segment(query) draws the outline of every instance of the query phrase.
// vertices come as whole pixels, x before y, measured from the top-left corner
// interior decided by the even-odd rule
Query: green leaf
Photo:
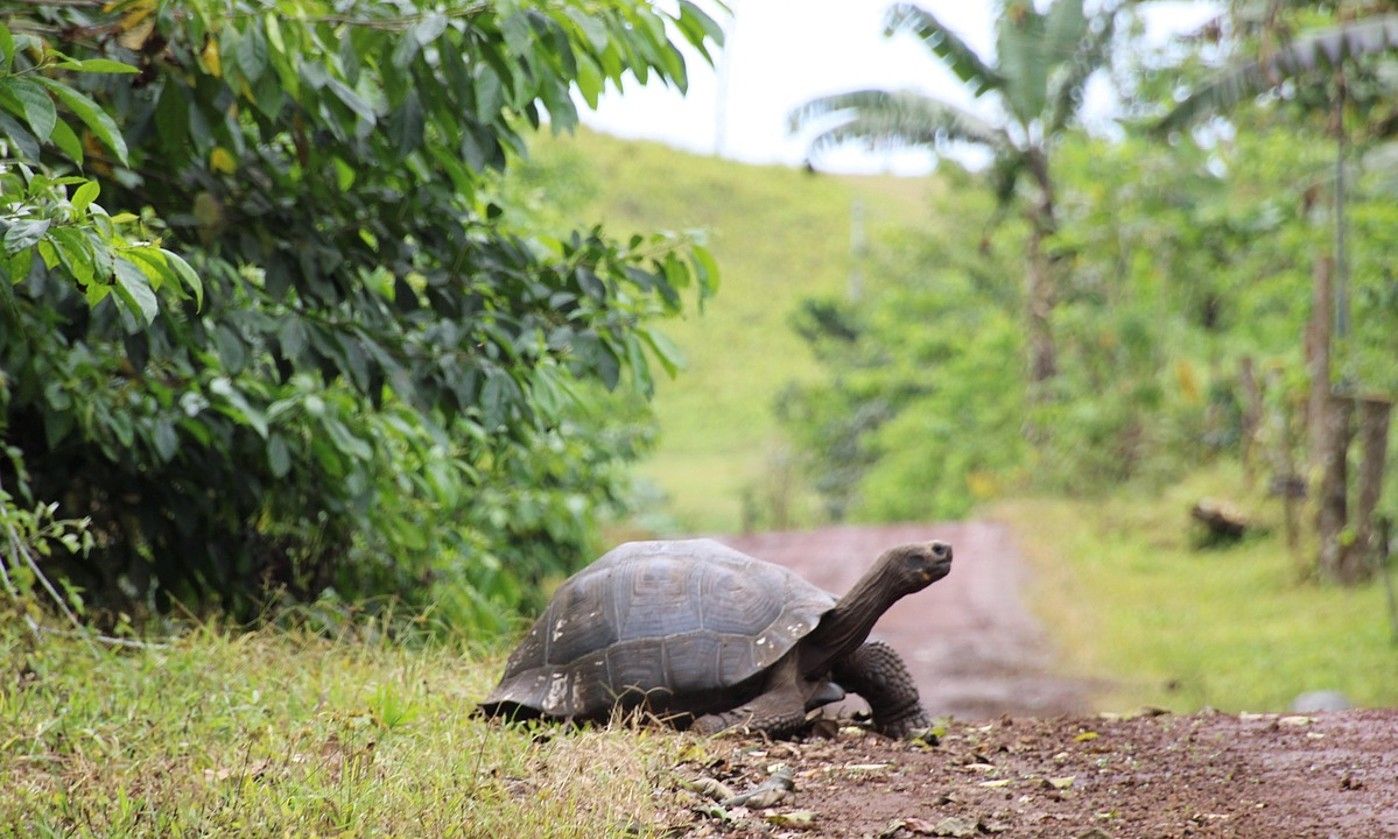
[[[642,339],[648,344],[654,355],[670,377],[674,378],[686,363],[682,351],[664,334],[652,329],[643,328],[637,330]]]
[[[234,49],[238,66],[249,85],[260,79],[267,67],[267,43],[259,27],[254,26],[248,28],[238,41]]]
[[[167,249],[162,248],[161,252],[165,257],[167,265],[179,281],[194,294],[197,309],[202,310],[203,292],[203,286],[202,281],[198,275],[181,256]]]
[[[71,198],[70,203],[75,213],[82,215],[100,193],[100,185],[95,181],[88,180],[78,187]]]
[[[123,165],[128,164],[128,150],[124,139],[114,120],[91,99],[64,84],[39,76],[38,81],[44,85],[90,129],[116,156]]]
[[[234,419],[245,421],[263,440],[268,438],[268,424],[264,414],[253,407],[227,377],[217,377],[209,383],[209,392],[228,403],[219,409]]]
[[[155,424],[151,437],[151,441],[158,455],[162,461],[169,462],[178,451],[179,443],[178,435],[170,421],[165,419],[160,419]]]
[[[84,285],[91,284],[95,278],[95,264],[87,237],[82,231],[73,227],[60,226],[50,230],[48,234],[49,240],[53,242],[60,258],[74,278]]]
[[[51,223],[49,219],[32,219],[12,222],[4,234],[3,244],[6,252],[12,254],[32,246],[44,235]]]
[[[405,156],[413,152],[421,145],[424,135],[424,116],[420,100],[416,91],[410,89],[405,95],[402,103],[390,117],[388,126],[391,138],[399,154]]]
[[[353,90],[339,80],[331,78],[326,82],[332,93],[362,120],[371,125],[377,122],[377,114],[373,107]]]
[[[37,139],[41,142],[47,141],[57,119],[56,110],[50,97],[39,84],[24,78],[10,77],[12,78],[0,78],[0,83],[20,104],[23,116]]]
[[[13,37],[8,28],[2,23],[0,23],[0,73],[8,73],[13,65],[13,60],[16,50]]]
[[[76,72],[91,73],[126,74],[134,74],[139,72],[139,68],[122,62],[106,58],[93,58],[80,60],[68,60],[58,63],[58,67]]]
[[[81,167],[85,159],[81,141],[66,122],[59,120],[55,124],[50,140],[63,154]]]
[[[266,448],[269,468],[275,478],[285,477],[289,473],[291,465],[290,453],[285,439],[279,434],[274,432],[268,438]]]
[[[157,299],[146,275],[139,267],[124,258],[118,257],[115,261],[115,271],[116,281],[115,290],[132,314],[139,317],[145,324],[152,323],[158,311]]]

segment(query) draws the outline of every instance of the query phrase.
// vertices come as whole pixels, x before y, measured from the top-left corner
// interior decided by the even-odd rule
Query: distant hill
[[[722,270],[722,288],[703,314],[692,310],[663,328],[684,351],[689,365],[676,379],[659,382],[656,406],[663,434],[658,450],[642,467],[642,473],[667,494],[674,528],[683,531],[735,531],[744,524],[744,492],[759,500],[774,493],[791,501],[791,523],[810,522],[815,512],[810,494],[788,482],[790,457],[772,412],[774,397],[785,384],[816,375],[815,361],[789,325],[791,314],[805,296],[843,293],[848,289],[851,265],[851,219],[856,200],[862,202],[866,236],[873,244],[886,232],[928,222],[928,193],[937,180],[874,176],[832,176],[779,166],[754,166],[679,151],[656,143],[629,141],[585,131],[577,135],[540,141],[533,153],[541,170],[566,171],[577,190],[564,197],[576,221],[601,221],[613,232],[703,229]],[[758,501],[764,526],[782,525],[770,515],[770,502]]]

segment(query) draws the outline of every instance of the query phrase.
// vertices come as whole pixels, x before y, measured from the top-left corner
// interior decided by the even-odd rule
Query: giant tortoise
[[[953,552],[945,542],[911,544],[889,549],[843,598],[837,598],[784,568],[754,558],[709,539],[626,543],[616,548],[565,582],[509,659],[502,680],[478,710],[491,717],[596,720],[639,707],[659,717],[706,734],[737,726],[778,736],[800,730],[809,711],[842,698],[848,689],[868,701],[876,729],[891,736],[905,736],[927,727],[928,719],[906,667],[890,646],[866,640],[877,619],[897,600],[946,576]]]

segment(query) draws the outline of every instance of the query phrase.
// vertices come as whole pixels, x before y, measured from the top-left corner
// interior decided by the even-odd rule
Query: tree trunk
[[[1342,582],[1353,583],[1368,579],[1375,568],[1370,558],[1378,555],[1374,515],[1382,492],[1392,403],[1381,399],[1370,398],[1359,400],[1359,434],[1362,456],[1359,466],[1357,498],[1353,516],[1355,539],[1343,550],[1338,575]]]
[[[1352,433],[1353,400],[1332,396],[1326,400],[1313,435],[1317,448],[1315,454],[1319,471],[1316,516],[1316,528],[1319,545],[1317,564],[1322,578],[1344,583],[1352,581],[1345,578],[1343,571],[1344,550],[1341,538],[1347,523],[1347,454]]]
[[[1056,376],[1057,370],[1056,345],[1052,330],[1051,317],[1057,294],[1054,267],[1044,248],[1044,240],[1056,231],[1055,192],[1046,156],[1040,149],[1032,149],[1025,155],[1025,162],[1039,189],[1038,203],[1029,214],[1030,232],[1027,247],[1027,281],[1026,298],[1031,390],[1036,399],[1042,397],[1043,384]]]
[[[1249,484],[1255,481],[1257,442],[1264,409],[1261,389],[1256,375],[1254,362],[1251,356],[1245,356],[1240,360],[1239,371],[1239,382],[1242,399],[1242,407],[1240,437],[1241,454],[1246,477]]]
[[[1043,250],[1043,240],[1047,232],[1038,218],[1031,223],[1028,247],[1027,319],[1030,356],[1030,381],[1037,386],[1051,379],[1057,374],[1056,350],[1051,324],[1051,314],[1054,303],[1055,291],[1048,257]]]
[[[1305,331],[1305,357],[1310,380],[1309,398],[1305,420],[1309,444],[1310,461],[1313,473],[1319,466],[1323,451],[1322,438],[1327,424],[1324,419],[1331,392],[1330,367],[1331,335],[1333,316],[1331,282],[1331,259],[1321,255],[1315,263],[1311,317]]]

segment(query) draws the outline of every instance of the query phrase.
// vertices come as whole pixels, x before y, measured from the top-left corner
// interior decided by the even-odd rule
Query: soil
[[[858,706],[842,706],[843,721],[823,719],[805,739],[779,743],[725,736],[687,750],[666,824],[673,835],[736,837],[868,836],[895,839],[922,836],[1088,837],[1398,837],[1398,709],[1349,711],[1304,715],[1202,713],[1183,717],[1152,710],[1131,718],[1088,714],[1089,684],[1055,675],[1052,646],[1021,600],[1026,571],[1008,529],[994,523],[972,522],[953,525],[831,528],[816,531],[728,537],[724,541],[757,557],[784,564],[831,591],[844,592],[884,548],[934,537],[953,543],[953,573],[929,589],[901,601],[883,617],[874,634],[902,652],[933,715],[952,715],[927,743],[894,742],[848,722]],[[747,803],[724,802],[730,794],[767,790]],[[773,778],[791,777],[790,791],[773,791]]]
[[[984,723],[951,723],[936,745],[896,742],[848,726],[832,737],[773,743],[718,739],[676,770],[686,787],[708,777],[739,793],[760,785],[781,764],[789,769],[795,788],[767,807],[725,806],[696,791],[680,789],[668,824],[678,835],[736,837],[882,837],[904,839],[921,836],[1104,837],[1353,837],[1357,839],[1398,836],[1398,710],[1360,710],[1300,716],[1218,714],[1107,719],[1092,717],[1037,719],[1007,717]]]

